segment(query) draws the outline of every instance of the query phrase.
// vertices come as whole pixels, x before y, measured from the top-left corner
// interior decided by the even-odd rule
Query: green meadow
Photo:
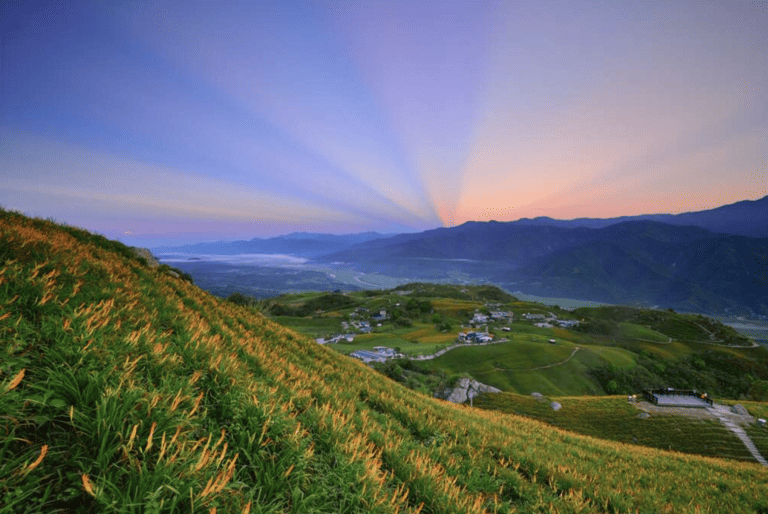
[[[212,296],[169,267],[153,267],[129,248],[86,231],[0,210],[0,441],[0,512],[29,513],[109,512],[122,513],[450,513],[454,514],[533,512],[766,512],[768,504],[764,491],[768,469],[749,462],[643,447],[563,430],[528,416],[451,404],[411,390],[353,360],[263,316],[268,304],[248,306]],[[417,322],[426,304],[405,302],[404,313]],[[529,364],[563,356],[552,348],[531,358]]]

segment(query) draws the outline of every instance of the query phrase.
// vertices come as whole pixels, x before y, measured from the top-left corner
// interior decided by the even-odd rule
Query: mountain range
[[[744,201],[709,210],[675,215],[661,214],[603,219],[584,218],[571,220],[544,218],[525,219],[509,222],[468,222],[458,226],[433,229],[418,233],[384,235],[372,232],[344,235],[297,233],[269,239],[211,243],[154,249],[156,253],[176,252],[198,254],[283,253],[307,257],[323,263],[343,263],[359,271],[412,279],[455,282],[493,282],[510,291],[523,291],[530,294],[585,299],[605,302],[663,307],[710,314],[729,314],[768,316],[768,196],[754,201]]]
[[[0,210],[0,382],[0,487],[3,512],[147,512],[374,513],[651,512],[767,512],[764,492],[768,469],[755,463],[701,457],[584,436],[516,415],[452,404],[411,391],[362,364],[270,320],[256,310],[208,294],[166,265],[156,266],[124,245],[85,231]],[[580,418],[603,424],[600,411],[581,410]],[[654,430],[654,418],[640,422],[633,410],[631,418],[643,431]],[[567,404],[555,416],[567,413]]]
[[[581,227],[592,228],[603,228],[620,222],[644,220],[655,221],[672,225],[689,225],[698,226],[716,232],[753,237],[768,237],[768,196],[755,200],[746,200],[703,211],[689,212],[678,214],[653,214],[602,219],[596,218],[580,218],[569,220],[559,220],[546,217],[539,217],[531,219],[525,218],[514,222],[521,225],[548,226],[555,226],[569,228]]]
[[[256,238],[249,240],[207,242],[187,245],[158,247],[151,249],[157,254],[179,253],[231,255],[242,254],[287,254],[305,257],[312,257],[340,251],[357,244],[379,238],[385,238],[391,236],[374,232],[366,232],[355,234],[338,235],[317,233],[297,232],[286,235],[266,239]]]

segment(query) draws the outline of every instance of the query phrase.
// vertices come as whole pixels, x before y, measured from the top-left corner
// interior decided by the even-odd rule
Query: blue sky
[[[264,237],[298,231],[345,233],[372,230],[384,232],[414,231],[478,220],[506,220],[545,215],[559,218],[596,217],[697,210],[768,195],[765,158],[768,139],[768,2],[440,2],[3,2],[0,11],[0,205],[33,215],[52,218],[134,244],[153,246],[167,243]]]

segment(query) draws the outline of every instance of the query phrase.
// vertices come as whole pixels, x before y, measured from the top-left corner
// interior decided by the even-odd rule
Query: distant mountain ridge
[[[381,234],[374,232],[365,232],[356,234],[338,235],[317,233],[297,232],[286,235],[264,239],[256,238],[249,240],[209,242],[188,245],[156,247],[152,249],[156,254],[175,253],[206,254],[232,255],[241,254],[289,254],[304,257],[313,257],[343,250],[357,244],[380,238],[390,237],[392,234]]]
[[[397,235],[385,235],[372,232],[344,235],[297,233],[266,239],[198,244],[153,249],[157,253],[226,254],[259,253],[296,255],[327,263],[342,262],[362,271],[419,280],[442,281],[489,281],[513,291],[520,290],[531,294],[587,299],[612,303],[654,305],[710,314],[734,313],[768,315],[768,196],[758,200],[747,200],[709,210],[679,214],[659,214],[603,219],[556,220],[549,218],[522,219],[510,222],[467,222],[458,226]]]
[[[325,261],[343,261],[369,272],[443,280],[449,280],[461,274],[471,280],[487,280],[512,290],[521,290],[531,294],[590,299],[603,302],[653,305],[706,313],[734,313],[768,315],[768,238],[758,238],[713,232],[701,227],[679,226],[647,220],[631,220],[599,228],[543,226],[521,224],[514,222],[469,222],[457,227],[436,229],[418,234],[366,242],[341,252],[322,257]]]
[[[568,228],[582,227],[589,228],[603,228],[620,222],[644,220],[655,221],[675,225],[690,225],[702,227],[714,232],[726,233],[751,237],[768,237],[768,196],[755,200],[746,200],[707,210],[677,214],[654,214],[608,218],[580,218],[568,220],[560,220],[547,217],[525,218],[513,222],[521,225],[538,226],[554,226]]]
[[[627,222],[597,230],[602,237],[571,247],[558,250],[496,278],[500,282],[513,282],[534,294],[548,295],[563,292],[610,303],[642,303],[704,313],[726,313],[737,311],[742,313],[768,315],[768,238],[755,238],[707,232],[696,233],[693,227],[678,227],[649,221]]]

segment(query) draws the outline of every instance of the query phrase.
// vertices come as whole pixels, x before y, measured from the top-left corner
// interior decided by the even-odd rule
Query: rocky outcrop
[[[488,392],[495,393],[502,392],[498,389],[481,383],[473,379],[465,378],[461,378],[453,388],[447,388],[434,394],[436,398],[440,398],[453,403],[463,403],[470,399],[476,397],[481,393]]]
[[[145,248],[131,247],[131,249],[137,256],[145,259],[150,267],[156,267],[160,265],[159,261],[156,259],[149,249]]]
[[[749,413],[745,407],[740,404],[736,404],[731,407],[732,412],[735,414],[744,416],[748,416],[750,414]]]

